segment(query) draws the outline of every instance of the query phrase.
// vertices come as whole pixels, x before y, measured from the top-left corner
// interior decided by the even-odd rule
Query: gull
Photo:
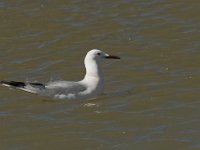
[[[93,49],[88,52],[85,57],[84,61],[86,72],[86,73],[83,79],[79,81],[55,81],[47,83],[46,85],[41,83],[33,82],[22,82],[10,81],[4,80],[0,82],[1,85],[6,86],[10,88],[18,89],[31,93],[37,94],[43,96],[47,96],[52,97],[56,99],[70,99],[68,100],[77,99],[89,99],[94,98],[101,93],[102,93],[104,86],[104,77],[102,71],[100,67],[100,64],[103,59],[120,59],[120,57],[112,55],[110,55],[102,51],[97,49]]]

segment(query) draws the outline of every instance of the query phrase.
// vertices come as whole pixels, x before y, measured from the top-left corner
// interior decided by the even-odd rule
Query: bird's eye
[[[101,55],[101,53],[97,53],[97,55]]]

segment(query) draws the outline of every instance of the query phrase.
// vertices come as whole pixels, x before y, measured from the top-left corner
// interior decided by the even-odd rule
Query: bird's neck
[[[87,60],[85,60],[85,62],[86,74],[84,78],[81,82],[82,83],[86,85],[87,85],[88,89],[83,93],[91,93],[95,94],[99,93],[103,91],[104,83],[104,77],[102,72],[100,68],[100,64],[96,61],[91,59]]]
[[[103,79],[103,74],[101,70],[100,65],[99,63],[93,60],[89,60],[85,62],[86,72],[85,78],[90,77],[94,77],[100,80]]]

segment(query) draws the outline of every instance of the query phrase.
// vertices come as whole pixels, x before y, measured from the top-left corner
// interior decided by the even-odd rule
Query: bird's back
[[[46,87],[46,91],[43,93],[41,94],[55,97],[59,97],[60,96],[64,98],[65,97],[72,97],[72,95],[75,99],[79,94],[80,93],[86,90],[87,88],[83,85],[78,82],[62,81],[54,81],[56,82],[52,82],[48,83],[45,87]]]

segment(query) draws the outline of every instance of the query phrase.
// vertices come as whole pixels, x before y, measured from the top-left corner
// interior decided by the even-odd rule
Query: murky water
[[[145,0],[139,1],[133,0],[99,1],[63,0],[57,1],[37,0],[33,1],[17,0],[2,0],[0,4],[0,50],[0,79],[25,80],[45,82],[54,79],[79,80],[84,76],[83,58],[88,50],[95,48],[101,49],[108,53],[116,54],[123,58],[119,61],[104,61],[103,66],[106,81],[105,93],[93,101],[57,101],[29,94],[21,91],[9,90],[4,87],[0,87],[0,150],[31,150],[96,149],[103,150],[107,149],[128,150],[170,150],[195,150],[200,149],[200,91],[200,17],[200,1]]]

